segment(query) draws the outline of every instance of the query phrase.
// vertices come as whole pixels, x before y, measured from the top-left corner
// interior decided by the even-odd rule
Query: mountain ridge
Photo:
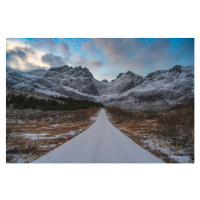
[[[168,70],[160,70],[151,73],[144,77],[129,71],[125,73],[120,73],[115,79],[110,82],[106,80],[99,81],[95,79],[89,69],[84,67],[79,66],[74,68],[67,65],[51,68],[48,70],[36,70],[25,72],[18,71],[8,67],[6,67],[6,83],[7,87],[11,87],[28,91],[43,93],[48,95],[63,96],[82,99],[86,99],[103,103],[104,105],[117,107],[128,110],[154,110],[169,107],[182,102],[187,96],[191,96],[188,98],[194,98],[194,66],[183,67],[179,65],[177,65]]]

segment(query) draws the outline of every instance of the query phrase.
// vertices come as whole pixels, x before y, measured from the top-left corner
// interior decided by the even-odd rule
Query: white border
[[[199,116],[199,80],[199,75],[200,35],[198,2],[193,0],[189,1],[154,1],[156,0],[149,1],[141,0],[137,2],[135,1],[79,1],[75,0],[71,2],[58,0],[53,2],[47,1],[16,1],[8,0],[0,3],[0,70],[1,77],[0,81],[1,89],[1,112],[0,119],[1,123],[0,144],[0,169],[1,191],[0,195],[1,199],[83,199],[155,199],[199,199],[200,195],[197,182],[200,178],[199,167]],[[195,37],[195,99],[196,103],[195,108],[196,113],[195,120],[195,144],[196,148],[195,157],[195,164],[172,164],[168,165],[144,164],[58,164],[27,165],[23,164],[5,165],[5,158],[5,86],[6,80],[5,65],[6,67],[5,56],[6,39],[12,37],[16,38],[39,37],[58,37],[63,38],[88,37],[129,37],[133,38],[150,37]]]

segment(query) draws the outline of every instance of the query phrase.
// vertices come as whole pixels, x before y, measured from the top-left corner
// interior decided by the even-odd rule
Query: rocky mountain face
[[[49,95],[66,96],[82,99],[87,99],[103,103],[108,106],[113,106],[128,110],[155,110],[168,108],[174,105],[182,102],[187,98],[194,98],[194,67],[192,66],[187,67],[175,66],[169,70],[162,70],[151,73],[145,77],[140,76],[130,71],[118,75],[116,79],[109,82],[105,79],[101,81],[96,80],[88,69],[80,66],[75,68],[64,65],[65,66],[51,68],[48,70],[35,70],[28,72],[22,72],[6,67],[6,83],[7,87],[15,88]]]

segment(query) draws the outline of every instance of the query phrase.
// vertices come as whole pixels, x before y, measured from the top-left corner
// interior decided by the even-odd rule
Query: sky
[[[8,38],[6,42],[6,65],[14,69],[22,71],[30,71],[36,69],[48,69],[52,67],[57,67],[65,65],[74,67],[78,66],[87,67],[92,73],[94,77],[98,80],[106,79],[110,81],[116,78],[119,73],[123,73],[130,71],[140,75],[145,76],[154,71],[166,69],[169,69],[176,65],[180,65],[185,66],[194,65],[194,38]]]

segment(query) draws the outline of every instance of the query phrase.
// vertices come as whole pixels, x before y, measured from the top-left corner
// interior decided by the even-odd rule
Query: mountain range
[[[186,99],[194,99],[194,66],[182,67],[184,66],[177,65],[168,70],[161,70],[151,73],[144,77],[129,71],[125,73],[120,73],[117,78],[109,82],[106,80],[99,81],[95,79],[89,69],[84,67],[70,67],[66,65],[58,67],[53,67],[48,70],[38,69],[27,72],[18,71],[6,66],[6,86],[10,88],[15,88],[27,91],[45,94],[47,95],[71,97],[81,99],[86,99],[102,103],[107,106],[116,107],[127,110],[155,110],[166,109],[186,101]]]

